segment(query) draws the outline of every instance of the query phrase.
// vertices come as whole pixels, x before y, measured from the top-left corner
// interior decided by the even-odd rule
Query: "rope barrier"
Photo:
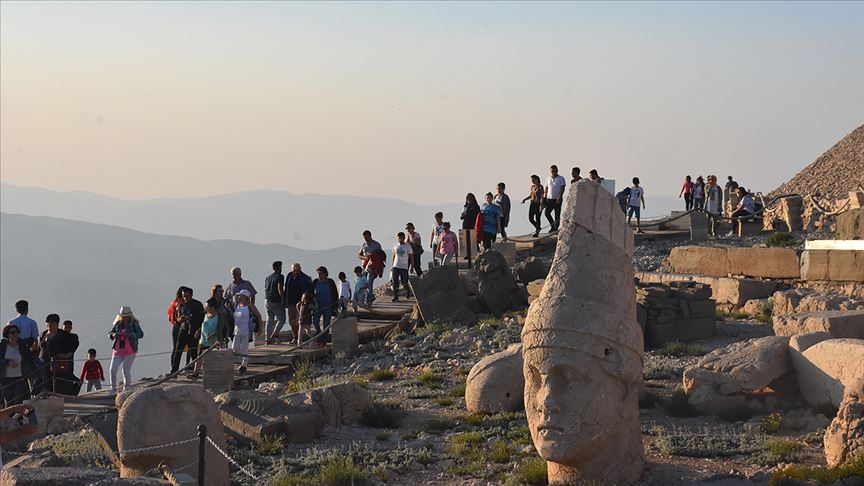
[[[258,481],[262,479],[249,471],[232,458],[224,451],[213,441],[211,437],[207,436],[206,439],[208,443],[212,446],[224,457],[232,464],[245,474],[251,478]]]

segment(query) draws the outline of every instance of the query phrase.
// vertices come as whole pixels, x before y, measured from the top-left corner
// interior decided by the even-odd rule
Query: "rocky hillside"
[[[832,198],[842,198],[847,196],[848,192],[859,186],[864,187],[864,124],[847,135],[791,179],[770,193],[770,197],[784,194],[819,195]]]

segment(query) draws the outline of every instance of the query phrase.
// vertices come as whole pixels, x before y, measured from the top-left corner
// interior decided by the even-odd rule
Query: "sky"
[[[493,3],[153,2],[50,3],[5,1],[0,4],[0,180],[8,184],[94,192],[127,199],[206,196],[252,189],[274,189],[292,192],[384,196],[426,204],[463,200],[466,192],[485,193],[504,180],[516,197],[527,191],[532,172],[546,177],[551,162],[567,173],[575,165],[623,183],[639,175],[650,206],[651,196],[676,196],[684,174],[731,176],[754,190],[771,191],[864,121],[864,3],[860,2]]]

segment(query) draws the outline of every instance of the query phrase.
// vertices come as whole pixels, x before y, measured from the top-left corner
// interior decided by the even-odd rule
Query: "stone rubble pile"
[[[656,284],[636,284],[637,319],[643,329],[646,346],[659,347],[671,341],[685,342],[715,336],[716,301],[711,299],[712,291],[709,285],[692,282],[672,282],[668,285]]]

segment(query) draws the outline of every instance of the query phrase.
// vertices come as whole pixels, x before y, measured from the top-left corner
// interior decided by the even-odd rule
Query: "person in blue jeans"
[[[326,267],[322,266],[316,269],[318,278],[312,283],[312,292],[315,298],[316,308],[313,318],[313,324],[316,335],[321,333],[322,329],[327,328],[330,324],[335,306],[338,300],[338,291],[334,280],[328,277],[329,273]],[[323,334],[316,342],[317,347],[323,346],[328,340]]]
[[[502,227],[501,226],[503,214],[500,206],[494,203],[493,196],[491,192],[485,195],[486,202],[481,209],[483,216],[483,235],[482,242],[484,250],[490,249]]]

